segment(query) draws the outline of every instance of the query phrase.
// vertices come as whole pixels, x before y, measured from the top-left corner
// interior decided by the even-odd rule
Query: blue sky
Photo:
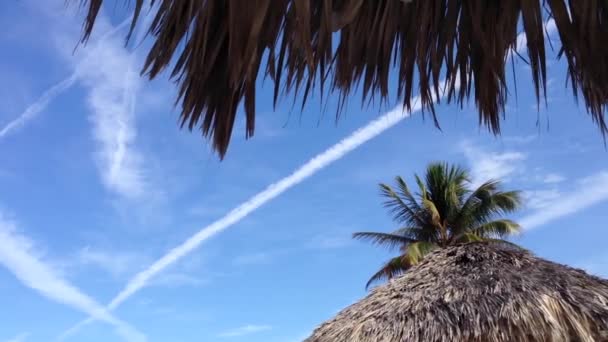
[[[416,113],[324,167],[314,168],[310,175],[238,221],[190,248],[170,251],[253,196],[389,110],[394,104],[361,108],[355,95],[337,125],[334,120],[334,103],[330,100],[325,114],[314,97],[301,116],[288,97],[273,111],[270,87],[260,84],[255,137],[246,142],[242,116],[239,120],[227,158],[221,162],[198,133],[178,130],[172,82],[162,78],[151,83],[137,77],[146,45],[125,47],[121,11],[103,13],[90,44],[76,49],[82,13],[58,0],[41,3],[26,0],[0,3],[0,17],[6,28],[0,36],[1,103],[0,124],[0,290],[4,302],[0,311],[0,341],[51,341],[61,336],[66,341],[300,341],[317,325],[365,294],[364,282],[390,254],[349,238],[352,232],[364,230],[388,231],[397,228],[381,205],[377,184],[402,174],[408,181],[431,161],[442,160],[459,163],[471,169],[476,181],[501,177],[507,187],[526,191],[526,209],[514,216],[527,230],[514,240],[543,257],[608,277],[608,256],[603,243],[608,235],[601,223],[608,208],[608,155],[599,132],[565,87],[564,63],[553,58],[549,65],[548,107],[537,112],[526,63],[517,62],[518,98],[510,97],[501,137],[496,138],[478,126],[474,107],[438,106],[442,131],[435,129],[429,116]],[[120,293],[124,294],[113,311],[105,308]],[[65,333],[90,316],[97,320]]]

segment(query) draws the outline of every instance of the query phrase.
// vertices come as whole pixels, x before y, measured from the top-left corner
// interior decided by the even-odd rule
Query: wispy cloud
[[[105,250],[94,248],[87,246],[80,250],[75,257],[75,262],[82,266],[93,266],[103,270],[115,277],[120,277],[132,272],[147,259],[143,256],[137,253],[127,252],[122,252],[114,250]]]
[[[75,287],[60,277],[53,267],[41,260],[34,252],[34,243],[24,235],[18,232],[15,223],[3,217],[0,212],[0,258],[0,263],[10,271],[24,285],[36,291],[47,298],[71,307],[95,318],[113,325],[121,336],[128,341],[146,341],[146,337],[141,333],[126,323],[114,317],[102,306]]]
[[[578,181],[576,189],[568,193],[562,193],[559,197],[552,200],[550,204],[535,212],[522,218],[519,222],[524,229],[529,230],[545,225],[555,220],[582,210],[608,199],[608,171],[604,170]]]
[[[268,325],[256,325],[251,324],[240,327],[218,334],[218,337],[227,338],[236,337],[240,337],[256,333],[272,330],[272,327]]]
[[[94,138],[97,143],[96,157],[103,182],[109,189],[127,198],[133,199],[142,197],[146,188],[146,176],[143,169],[144,157],[135,145],[136,134],[135,117],[136,96],[139,86],[139,76],[134,68],[136,57],[124,48],[122,40],[117,37],[111,37],[100,42],[93,48],[87,52],[87,57],[77,65],[81,81],[89,91],[86,101],[91,112],[90,118],[94,128]]]
[[[10,339],[5,341],[6,342],[25,342],[28,338],[30,335],[30,333],[26,332],[24,333],[22,333]]]
[[[472,186],[478,186],[489,179],[508,181],[515,175],[522,172],[524,167],[523,163],[527,157],[525,153],[517,151],[509,151],[498,153],[492,152],[488,152],[478,147],[474,146],[468,141],[464,141],[461,145],[462,150],[470,165],[472,178]]]
[[[566,180],[566,177],[556,173],[550,173],[546,175],[545,175],[543,179],[541,180],[545,183],[550,184],[556,183],[560,183]]]
[[[78,66],[76,70],[70,75],[49,88],[35,101],[29,105],[27,107],[24,111],[13,120],[0,129],[0,140],[24,127],[28,123],[42,113],[53,100],[71,87],[79,79]],[[109,38],[126,26],[129,22],[125,21],[120,25],[110,30],[101,36],[97,44],[102,44]]]
[[[258,252],[256,253],[246,254],[238,256],[232,261],[235,266],[249,266],[254,265],[267,264],[271,262],[274,256],[273,253],[263,252]]]
[[[545,208],[551,206],[554,202],[556,200],[562,196],[562,194],[558,189],[554,188],[553,189],[543,190],[524,191],[525,204],[527,208],[534,209],[540,209]]]

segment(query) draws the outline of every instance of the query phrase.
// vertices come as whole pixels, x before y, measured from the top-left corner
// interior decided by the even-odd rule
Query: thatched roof
[[[472,243],[437,250],[426,257],[421,263],[399,278],[375,289],[364,299],[340,312],[336,317],[322,324],[305,342],[325,342],[460,341],[608,341],[608,281],[589,275],[582,271],[538,258],[524,251],[482,243]]]
[[[201,129],[203,134],[211,138],[215,149],[223,156],[229,144],[238,107],[244,105],[247,135],[253,135],[256,104],[256,80],[260,73],[274,81],[274,102],[284,92],[301,96],[303,105],[312,92],[340,94],[341,104],[357,85],[362,85],[363,101],[376,97],[386,101],[390,91],[410,107],[412,96],[421,93],[423,107],[433,113],[433,93],[438,94],[442,77],[447,79],[447,102],[461,103],[473,98],[479,111],[480,122],[497,134],[500,130],[500,120],[507,98],[507,55],[515,45],[519,27],[523,27],[527,41],[527,59],[538,100],[543,98],[546,86],[546,60],[558,54],[567,60],[568,68],[564,73],[575,96],[581,93],[586,108],[603,133],[608,132],[604,113],[608,95],[608,2],[595,0],[515,0],[507,1],[461,0],[150,0],[159,7],[148,30],[154,41],[142,70],[152,79],[173,62],[171,74],[177,81],[182,125]],[[104,0],[80,0],[88,11],[84,26],[83,42],[87,41]],[[549,57],[546,52],[543,21],[554,18],[561,43]],[[132,30],[144,10],[144,0],[135,0]],[[389,81],[390,69],[397,71],[397,79]]]

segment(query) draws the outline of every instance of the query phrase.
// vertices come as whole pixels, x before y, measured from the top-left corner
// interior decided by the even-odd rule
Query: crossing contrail
[[[146,269],[137,274],[128,282],[126,286],[108,305],[108,310],[114,310],[131,296],[147,285],[152,278],[197,248],[205,241],[228,228],[241,220],[260,207],[334,162],[340,159],[353,150],[397,124],[409,116],[410,112],[405,112],[402,105],[399,105],[392,110],[358,130],[320,154],[314,157],[288,176],[270,185],[264,190],[232,210],[221,218],[203,228],[180,245],[174,248]],[[65,332],[59,337],[62,339],[73,334],[87,324],[93,322],[95,318],[91,317],[82,321]],[[418,97],[413,100],[412,112],[421,110],[420,98]]]
[[[114,310],[129,298],[148,284],[152,278],[194,250],[207,240],[238,222],[268,202],[277,197],[292,187],[300,183],[344,156],[358,147],[398,124],[415,112],[421,110],[421,100],[419,96],[412,99],[413,106],[409,112],[405,111],[403,105],[399,104],[395,108],[361,128],[328,149],[314,157],[289,175],[270,185],[266,189],[255,195],[219,219],[204,227],[180,245],[171,250],[147,268],[135,275],[124,288],[108,305],[108,310]],[[87,324],[93,322],[95,318],[90,317],[72,327],[62,334],[60,338],[71,335]],[[516,43],[516,51],[522,51],[526,46],[525,34],[519,34]],[[545,24],[548,33],[555,32],[555,26],[552,20]],[[455,87],[460,88],[459,77],[455,77],[456,81]],[[445,80],[440,84],[440,89],[444,89]]]

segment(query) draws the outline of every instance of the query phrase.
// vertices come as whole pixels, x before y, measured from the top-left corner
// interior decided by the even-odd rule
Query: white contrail
[[[62,93],[71,87],[79,78],[79,71],[78,68],[69,76],[63,80],[57,83],[45,91],[36,101],[32,103],[16,118],[4,126],[0,131],[0,140],[4,138],[9,134],[23,127],[27,123],[33,119],[48,106],[49,103]],[[103,41],[122,29],[130,22],[126,20],[119,25],[104,34],[100,37],[99,42]]]
[[[126,341],[138,342],[147,341],[146,336],[126,323],[116,318],[110,314],[108,309],[99,304],[93,299],[61,277],[53,267],[35,254],[35,245],[28,237],[18,232],[17,228],[15,223],[4,218],[0,212],[0,260],[0,265],[5,267],[25,286],[54,301],[73,308],[107,323],[114,325],[117,331]]]
[[[146,286],[153,277],[191,252],[208,239],[221,232],[241,220],[260,207],[334,162],[340,159],[348,153],[394,126],[406,118],[412,113],[421,110],[420,95],[412,100],[413,105],[410,112],[406,112],[401,104],[353,133],[328,149],[310,160],[288,176],[270,185],[264,190],[237,207],[218,220],[203,228],[180,245],[174,248],[147,268],[134,276],[125,287],[108,305],[108,310],[114,310],[131,296]],[[62,334],[60,338],[73,334],[82,327],[96,319],[90,316],[89,318],[80,322]],[[516,49],[521,52],[526,46],[525,34],[520,34],[517,38]],[[554,25],[546,24],[548,32],[554,32]],[[456,89],[460,88],[459,79],[456,75]],[[444,89],[444,81],[442,81],[439,89]]]
[[[70,76],[51,87],[42,94],[38,100],[28,106],[25,111],[16,118],[3,127],[0,131],[0,140],[13,131],[22,127],[29,121],[46,108],[50,101],[69,88],[74,84],[78,77],[77,72],[73,72]]]
[[[204,241],[224,230],[247,216],[252,212],[292,187],[298,184],[366,142],[399,123],[408,116],[403,110],[403,106],[399,105],[394,109],[360,129],[327,150],[313,158],[290,175],[271,185],[244,203],[240,205],[218,220],[205,227],[182,244],[173,249],[145,270],[136,275],[127,285],[111,302],[108,307],[111,311],[117,307],[133,294],[145,286],[151,278],[195,249]],[[412,110],[416,111],[420,109],[420,102],[417,98]]]

